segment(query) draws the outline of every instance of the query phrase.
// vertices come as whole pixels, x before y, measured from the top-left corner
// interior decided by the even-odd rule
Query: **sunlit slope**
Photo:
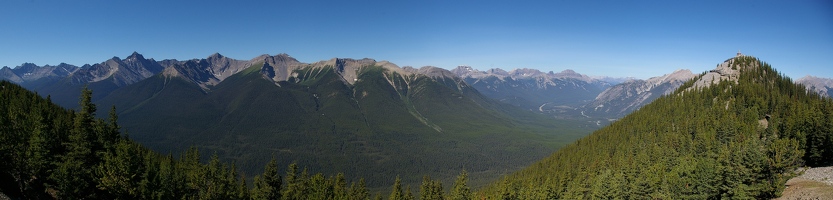
[[[449,182],[464,168],[472,174],[472,184],[483,184],[506,172],[511,172],[549,154],[554,150],[586,134],[589,130],[572,121],[556,120],[489,100],[472,89],[449,78],[427,76],[416,74],[403,75],[377,66],[362,66],[354,84],[344,84],[344,80],[330,67],[307,67],[294,71],[298,76],[286,81],[276,82],[264,78],[259,64],[228,78],[207,92],[181,78],[159,75],[117,90],[100,101],[103,106],[115,105],[120,111],[120,121],[127,132],[138,141],[162,152],[181,152],[189,146],[198,146],[205,152],[216,152],[221,158],[233,161],[246,173],[257,172],[273,156],[278,158],[282,167],[294,161],[315,171],[333,174],[343,172],[356,178],[364,177],[370,187],[387,187],[396,175],[402,175],[403,183],[418,184],[426,174]]]
[[[588,199],[630,198],[693,199],[730,198],[771,198],[779,196],[795,168],[803,164],[814,166],[833,164],[833,101],[806,90],[755,57],[739,56],[728,60],[714,69],[685,84],[673,94],[661,98],[620,120],[569,145],[546,158],[483,189],[481,194],[495,198],[518,199]]]

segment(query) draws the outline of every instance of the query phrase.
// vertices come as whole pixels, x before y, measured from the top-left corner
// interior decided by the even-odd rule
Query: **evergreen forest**
[[[671,94],[664,96],[635,112],[559,150],[552,155],[522,170],[507,176],[483,189],[481,193],[491,199],[744,199],[768,199],[781,196],[786,181],[800,172],[799,166],[828,166],[833,164],[833,100],[808,91],[764,62],[750,56],[739,56],[726,61],[735,69],[740,71],[737,82],[727,79],[706,87],[694,87],[697,78],[688,82]]]
[[[292,162],[282,174],[275,157],[264,166],[262,174],[256,175],[250,183],[238,171],[236,165],[221,162],[215,153],[207,162],[202,160],[197,148],[192,147],[177,158],[170,154],[165,155],[154,152],[131,140],[127,134],[120,133],[115,107],[111,107],[107,120],[95,117],[97,106],[91,103],[92,91],[85,88],[80,97],[80,111],[67,110],[38,95],[8,81],[0,81],[0,156],[0,194],[15,199],[291,199],[383,199],[416,199],[415,193],[421,195],[418,199],[471,199],[472,192],[467,182],[467,173],[463,170],[447,194],[443,188],[441,181],[432,179],[426,175],[418,191],[402,184],[399,177],[394,180],[389,193],[371,194],[363,179],[348,182],[342,172],[330,177],[320,173],[312,174]]]
[[[453,185],[444,188],[442,182],[425,175],[421,185],[414,188],[403,184],[398,176],[388,191],[371,193],[363,179],[348,181],[342,173],[330,176],[319,173],[313,174],[293,163],[281,170],[276,157],[266,164],[262,172],[249,181],[238,171],[236,164],[221,162],[215,152],[208,160],[203,160],[197,148],[191,148],[177,156],[157,153],[131,140],[129,134],[121,132],[115,107],[111,107],[107,118],[96,118],[96,105],[91,103],[92,91],[84,89],[79,100],[80,110],[65,109],[38,95],[10,82],[0,81],[0,192],[8,197],[24,199],[484,199],[717,199],[721,198],[766,199],[780,196],[787,180],[799,173],[802,166],[828,166],[833,164],[833,100],[808,91],[755,57],[741,56],[727,60],[732,68],[740,71],[737,81],[724,80],[706,87],[695,87],[695,79],[685,84],[672,94],[664,96],[635,112],[557,151],[550,156],[476,191],[469,187],[467,171],[461,171]]]

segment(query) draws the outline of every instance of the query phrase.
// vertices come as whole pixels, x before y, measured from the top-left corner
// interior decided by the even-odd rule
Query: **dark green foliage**
[[[394,184],[391,189],[391,193],[388,199],[389,200],[403,200],[405,195],[402,189],[401,180],[398,175],[395,180]]]
[[[492,198],[513,199],[608,199],[612,198],[635,199],[662,199],[773,198],[779,196],[786,181],[794,175],[796,167],[803,165],[816,166],[832,163],[833,143],[830,139],[833,100],[819,96],[781,75],[767,64],[750,57],[741,56],[728,61],[741,71],[738,82],[723,81],[705,88],[692,88],[694,81],[688,82],[673,94],[661,98],[620,120],[558,151],[551,156],[484,189],[483,194]]]
[[[253,180],[253,175],[262,173],[263,167],[273,156],[279,158],[277,166],[285,166],[294,161],[312,171],[332,175],[343,172],[346,179],[364,178],[372,192],[388,190],[392,180],[391,174],[400,174],[402,183],[416,185],[424,173],[448,184],[453,182],[460,166],[466,166],[470,173],[479,175],[470,177],[469,186],[477,187],[495,179],[502,173],[516,170],[546,156],[554,150],[590,132],[593,128],[581,127],[585,122],[558,120],[496,102],[480,94],[457,79],[431,77],[413,74],[403,74],[378,66],[361,67],[355,84],[345,84],[334,67],[304,67],[294,72],[298,76],[286,81],[275,82],[262,77],[258,63],[244,71],[229,77],[207,91],[182,78],[159,75],[116,90],[98,102],[103,106],[116,105],[119,109],[119,125],[131,133],[132,139],[160,152],[184,152],[184,147],[197,146],[202,151],[216,153],[221,160],[236,163],[244,175]]]
[[[467,184],[467,173],[464,169],[459,176],[457,178],[451,191],[451,193],[449,199],[452,200],[469,200],[474,199],[471,190]]]
[[[425,200],[440,200],[445,199],[444,196],[442,184],[440,181],[432,180],[431,180],[430,176],[426,175],[423,177],[423,181],[422,184],[420,188],[420,199]]]
[[[254,180],[254,188],[252,192],[252,199],[280,199],[281,197],[280,190],[282,182],[281,178],[278,174],[277,161],[273,158],[265,167],[262,177],[256,176]]]
[[[258,175],[251,192],[246,185],[245,178],[237,172],[237,166],[221,162],[216,153],[204,164],[197,148],[190,148],[177,160],[171,155],[158,154],[125,137],[120,137],[119,126],[113,108],[108,121],[95,118],[95,105],[91,104],[92,91],[86,90],[81,94],[79,111],[66,110],[18,86],[5,81],[0,81],[0,137],[0,158],[8,162],[0,162],[0,192],[13,198],[32,199],[254,199],[369,199],[369,194],[363,179],[356,183],[348,183],[343,174],[328,178],[319,173],[309,177],[306,170],[297,176],[298,167],[294,164],[287,169],[287,187],[282,187],[283,181],[278,173],[277,160],[273,159],[264,168],[263,174]],[[287,198],[281,198],[282,190]]]

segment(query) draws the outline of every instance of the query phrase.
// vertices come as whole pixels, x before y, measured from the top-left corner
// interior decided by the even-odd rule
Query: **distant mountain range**
[[[533,69],[516,69],[508,72],[501,69],[492,69],[485,71],[479,71],[467,66],[461,66],[451,71],[461,77],[470,85],[488,97],[529,110],[548,114],[555,117],[564,118],[576,118],[573,111],[592,101],[597,96],[606,89],[613,86],[609,83],[577,73],[571,70],[567,70],[557,73],[550,72],[546,73]]]
[[[673,73],[644,80],[629,78],[591,77],[568,70],[557,73],[550,72],[546,73],[532,69],[517,69],[510,71],[499,69],[492,69],[485,71],[479,71],[467,66],[461,66],[451,71],[463,78],[468,84],[487,96],[529,110],[543,113],[557,118],[580,119],[594,121],[600,125],[621,117],[649,103],[660,96],[667,94],[673,91],[683,83],[695,76],[688,70],[678,70]]]
[[[806,89],[829,89],[822,80],[810,77],[801,79],[807,86],[801,86],[757,58],[738,53],[712,70],[691,77],[691,72],[681,70],[659,78],[653,78],[643,82],[676,82],[686,80],[681,86],[644,83],[637,85],[676,89],[628,115],[561,149],[525,169],[506,176],[482,189],[481,196],[485,199],[722,199],[774,199],[785,193],[783,188],[824,183],[811,181],[805,184],[786,183],[807,167],[825,167],[833,164],[833,142],[830,131],[833,126],[833,100]],[[798,190],[792,193],[799,198],[829,198],[829,195]]]
[[[599,116],[613,118],[620,118],[630,113],[651,102],[660,96],[669,94],[675,90],[681,85],[696,76],[690,70],[678,70],[672,73],[657,77],[653,77],[646,80],[630,80],[607,89],[601,93],[590,103],[584,106],[584,115],[593,116]]]
[[[434,67],[401,67],[389,62],[370,59],[333,59],[312,63],[302,63],[286,54],[259,56],[250,60],[237,60],[214,54],[204,59],[156,61],[136,53],[124,59],[113,58],[99,64],[77,67],[69,65],[38,67],[30,64],[23,67],[3,68],[3,77],[37,92],[66,107],[76,108],[81,87],[93,89],[93,101],[100,106],[100,117],[111,105],[117,108],[121,125],[132,138],[160,152],[182,153],[188,146],[198,146],[205,152],[214,152],[223,159],[235,161],[246,174],[256,174],[270,157],[277,157],[283,167],[294,161],[313,170],[328,173],[344,172],[356,177],[364,177],[371,188],[388,186],[393,174],[401,175],[404,183],[418,184],[426,173],[449,183],[462,169],[484,176],[473,177],[472,184],[483,184],[505,172],[512,171],[547,155],[555,149],[590,132],[594,127],[582,122],[570,120],[555,120],[496,101],[484,96],[450,71]]]
[[[553,150],[580,137],[601,125],[634,111],[663,95],[669,94],[695,76],[688,69],[645,80],[627,78],[591,77],[568,70],[557,73],[526,69],[481,71],[465,66],[450,70],[433,67],[400,67],[387,61],[336,58],[312,63],[303,63],[285,54],[259,56],[249,60],[238,60],[215,54],[203,59],[155,61],[135,52],[124,59],[114,57],[101,63],[79,67],[62,63],[56,66],[39,66],[29,63],[13,68],[0,68],[0,77],[50,97],[53,102],[69,108],[77,107],[81,87],[93,89],[93,100],[103,108],[117,106],[123,127],[134,139],[162,152],[180,152],[192,144],[219,154],[221,158],[238,161],[243,171],[256,172],[272,156],[279,157],[283,166],[293,161],[325,173],[341,172],[367,178],[371,187],[385,187],[390,174],[402,174],[405,182],[418,183],[424,174],[436,175],[448,182],[463,168],[474,174],[483,174],[474,184],[483,183],[501,174],[493,172],[512,170],[548,155]],[[830,93],[831,81],[807,76],[799,80],[813,91]],[[732,74],[714,70],[707,75],[718,79]]]
[[[558,118],[600,120],[620,118],[657,98],[674,90],[681,84],[695,75],[688,70],[678,70],[672,73],[643,80],[630,77],[592,77],[568,70],[556,73],[523,68],[508,71],[498,68],[480,71],[468,66],[459,66],[450,72],[461,78],[469,85],[487,97],[528,110],[543,113]],[[305,65],[285,54],[281,54],[274,56],[262,55],[250,60],[237,60],[215,53],[204,59],[194,59],[183,61],[168,59],[160,61],[145,58],[140,54],[136,52],[124,59],[114,57],[101,63],[79,67],[63,63],[55,66],[38,66],[29,62],[14,68],[3,67],[0,71],[0,79],[7,80],[39,92],[51,95],[56,103],[69,107],[75,106],[78,94],[63,91],[74,91],[82,85],[86,84],[97,92],[96,97],[100,98],[105,96],[114,89],[135,83],[160,73],[172,76],[182,77],[200,86],[204,91],[252,65],[256,61],[271,59],[270,63],[280,63],[277,69],[268,65],[263,73],[274,81],[287,81],[293,70]],[[833,91],[828,88],[833,87],[832,79],[807,76],[795,81],[806,86],[810,90],[829,96]],[[355,78],[355,74],[347,69],[345,81],[350,82]],[[406,66],[406,70],[419,71]],[[369,63],[369,58],[360,62]]]

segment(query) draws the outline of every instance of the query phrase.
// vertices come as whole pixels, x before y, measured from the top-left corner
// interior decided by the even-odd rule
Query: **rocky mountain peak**
[[[207,58],[210,59],[221,59],[226,57],[224,56],[219,53],[216,52],[212,54]]]
[[[462,65],[461,65],[451,70],[451,72],[458,76],[464,76],[467,74],[473,73],[477,73],[480,72],[470,66]]]
[[[690,90],[696,88],[702,88],[707,87],[713,84],[716,84],[722,81],[729,81],[737,83],[740,75],[740,70],[746,68],[756,67],[760,67],[758,62],[743,63],[739,61],[750,59],[755,59],[754,57],[743,55],[738,54],[738,56],[728,59],[724,63],[718,64],[716,68],[708,72],[695,82],[695,84],[691,87],[687,89]]]
[[[86,65],[70,75],[69,76],[73,83],[80,84],[103,81],[112,78],[111,81],[117,86],[124,86],[143,80],[160,72],[165,68],[153,60],[147,60],[142,55],[137,52],[134,52],[123,60],[116,56],[104,62],[92,65]]]
[[[33,63],[23,63],[23,64],[14,68],[15,70],[30,71],[34,70],[35,69],[39,68],[39,66]]]
[[[126,60],[134,59],[139,60],[145,60],[145,59],[142,54],[138,54],[140,53],[134,51],[131,55],[126,58]]]
[[[517,69],[510,71],[510,74],[514,77],[528,77],[541,75],[545,75],[544,73],[536,69],[522,68],[518,69]]]
[[[499,75],[509,75],[509,72],[506,71],[502,69],[498,68],[495,68],[487,70],[487,73]]]
[[[578,74],[578,73],[571,69],[568,69],[564,70],[558,73],[565,74]]]

